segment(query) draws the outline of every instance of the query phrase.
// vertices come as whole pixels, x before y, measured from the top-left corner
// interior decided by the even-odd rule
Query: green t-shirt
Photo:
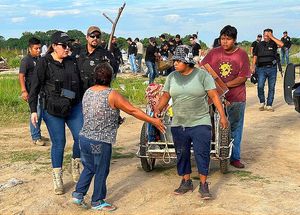
[[[216,88],[215,83],[212,77],[209,73],[202,69],[194,68],[191,74],[185,76],[176,71],[172,72],[167,78],[163,90],[169,93],[173,101],[173,110],[174,116],[172,122],[172,126],[176,126],[191,127],[199,125],[211,125],[209,111],[207,91],[211,90]]]

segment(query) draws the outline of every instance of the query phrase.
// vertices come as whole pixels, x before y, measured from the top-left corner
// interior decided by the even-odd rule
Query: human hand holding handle
[[[161,119],[157,118],[153,118],[153,122],[152,123],[160,132],[165,133],[166,131],[166,127],[162,121]]]
[[[229,123],[227,118],[225,117],[221,117],[220,120],[220,124],[222,129],[225,129],[229,127]]]

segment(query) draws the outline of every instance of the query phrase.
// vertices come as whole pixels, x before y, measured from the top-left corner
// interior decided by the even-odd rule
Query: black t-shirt
[[[37,57],[32,57],[29,53],[28,55],[24,57],[21,61],[20,70],[19,68],[19,73],[21,73],[25,75],[25,84],[27,92],[29,92],[30,91],[31,81],[33,74],[34,69],[37,63],[38,59]]]
[[[258,41],[256,39],[251,45],[252,48],[253,46],[253,51],[255,49],[258,43]]]
[[[259,43],[257,45],[253,52],[253,56],[257,56],[257,65],[260,67],[267,66],[276,65],[277,46],[277,44],[272,40],[271,40],[267,42],[266,41],[262,41]]]
[[[159,51],[158,50],[155,46],[153,46],[150,44],[146,49],[145,61],[149,61],[155,63],[155,53]]]
[[[284,47],[289,49],[291,46],[291,40],[289,36],[285,37],[287,38],[282,37],[281,40],[284,44],[283,48]]]
[[[200,44],[196,43],[193,45],[192,46],[192,50],[193,56],[199,56],[199,51],[201,48]]]
[[[135,42],[131,42],[133,43],[129,44],[128,51],[128,55],[135,54],[133,55],[137,55],[137,46]]]

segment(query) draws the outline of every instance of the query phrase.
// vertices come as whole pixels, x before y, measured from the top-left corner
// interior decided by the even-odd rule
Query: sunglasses
[[[69,47],[69,45],[67,44],[61,43],[57,43],[57,45],[59,45],[64,49],[70,48]]]
[[[96,35],[92,34],[88,36],[93,39],[95,38],[99,39],[100,37],[100,35]]]

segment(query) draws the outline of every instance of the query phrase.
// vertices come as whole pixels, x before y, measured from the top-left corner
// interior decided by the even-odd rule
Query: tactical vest
[[[258,50],[257,55],[257,64],[259,67],[276,65],[276,60],[277,48],[275,48],[274,44],[270,42],[267,42],[263,41],[258,44],[257,45]]]
[[[79,100],[80,102],[81,95],[81,91],[80,80],[76,63],[75,61],[68,59],[64,59],[63,64],[59,64],[58,62],[51,62],[48,58],[44,58],[47,64],[47,68],[45,82],[43,85],[44,86],[42,90],[45,94],[46,103],[47,103],[47,99],[51,96],[56,95],[60,93],[62,89],[66,89],[74,92],[75,94],[75,98],[71,100],[73,104],[78,103]]]
[[[83,88],[84,92],[90,87],[94,85],[95,85],[95,83],[94,70],[97,65],[102,62],[109,62],[110,64],[110,60],[107,56],[105,52],[105,49],[104,51],[96,49],[92,54],[88,56],[86,53],[86,51],[80,53],[78,60],[78,65],[80,72],[80,76],[83,83]]]

